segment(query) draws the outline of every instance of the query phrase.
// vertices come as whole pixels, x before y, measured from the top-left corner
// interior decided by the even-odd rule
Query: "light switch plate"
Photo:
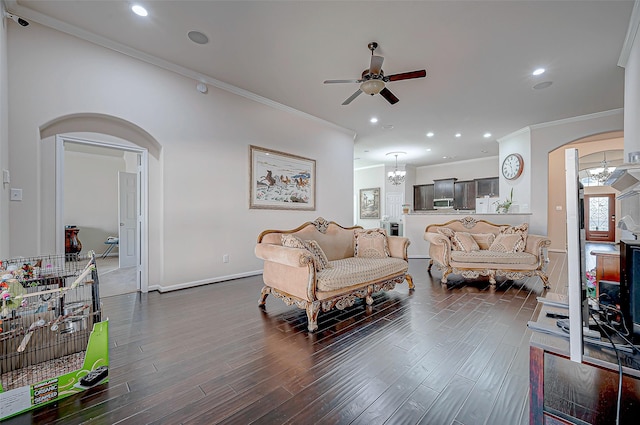
[[[22,201],[22,189],[12,188],[10,190],[10,200],[13,201]]]

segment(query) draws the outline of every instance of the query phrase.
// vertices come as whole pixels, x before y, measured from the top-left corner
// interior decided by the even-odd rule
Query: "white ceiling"
[[[617,66],[633,7],[633,1],[350,1],[232,1],[142,0],[150,15],[144,19],[130,12],[131,1],[48,0],[44,1],[6,0],[7,8],[29,20],[59,27],[65,23],[180,66],[354,131],[356,167],[383,162],[393,164],[394,157],[384,155],[391,151],[407,151],[399,160],[402,164],[425,165],[496,156],[499,148],[496,140],[526,126],[623,107],[624,69]],[[392,106],[381,97],[361,95],[346,107],[340,104],[358,88],[358,84],[322,84],[325,79],[356,79],[368,67],[370,54],[367,45],[371,40],[380,43],[375,53],[384,57],[383,71],[388,75],[426,68],[427,78],[391,82],[386,86],[401,100]],[[205,45],[194,44],[186,35],[192,29],[206,34],[210,41]],[[547,81],[554,83],[544,90],[533,90],[535,84]],[[530,74],[537,66],[548,69],[538,78]],[[373,115],[380,120],[375,125],[368,122]],[[430,130],[436,134],[431,139],[424,136]],[[482,138],[485,131],[493,135],[488,139]]]

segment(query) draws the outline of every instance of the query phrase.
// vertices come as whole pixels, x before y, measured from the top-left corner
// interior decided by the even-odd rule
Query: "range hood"
[[[632,164],[623,164],[615,169],[605,183],[605,185],[608,185],[621,192],[617,197],[618,200],[640,194],[640,163],[634,163]]]

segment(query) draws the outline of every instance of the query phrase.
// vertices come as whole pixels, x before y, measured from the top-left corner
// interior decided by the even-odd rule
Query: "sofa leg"
[[[536,273],[541,279],[543,283],[543,288],[546,289],[550,289],[550,286],[548,281],[548,277],[545,273],[538,271]]]
[[[413,281],[413,279],[411,275],[407,274],[405,274],[405,280],[407,281],[409,289],[412,290],[415,288]]]
[[[447,279],[448,275],[453,271],[449,268],[443,271],[443,275],[441,281],[442,284],[446,284],[447,283]]]
[[[306,307],[306,311],[308,320],[308,328],[309,332],[313,332],[318,329],[317,321],[318,315],[320,310],[321,304],[318,300],[313,302],[307,303]]]
[[[427,269],[427,272],[430,273],[431,271],[431,269],[433,265],[433,259],[430,259],[429,262]]]
[[[489,274],[489,281],[490,285],[494,286],[496,285],[495,274],[493,272]]]
[[[264,306],[266,301],[267,296],[271,293],[271,288],[265,285],[262,289],[258,304],[260,306]]]

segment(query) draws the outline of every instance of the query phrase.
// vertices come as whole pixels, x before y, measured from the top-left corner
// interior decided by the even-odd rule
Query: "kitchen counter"
[[[531,213],[487,213],[477,214],[469,210],[436,210],[434,211],[423,211],[413,212],[402,216],[403,230],[403,236],[408,237],[411,242],[408,249],[408,254],[409,258],[428,258],[429,247],[429,243],[424,240],[424,231],[428,225],[445,223],[451,220],[456,220],[466,216],[471,216],[478,220],[485,220],[495,224],[518,225],[524,223],[529,223],[530,219]]]

